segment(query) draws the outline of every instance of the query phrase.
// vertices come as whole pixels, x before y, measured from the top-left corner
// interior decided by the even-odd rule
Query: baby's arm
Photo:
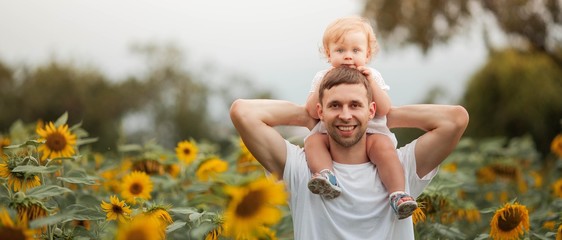
[[[317,105],[319,102],[318,90],[313,92],[310,92],[306,101],[305,106],[306,110],[310,116],[311,117],[315,119],[319,119],[318,113],[317,110]]]
[[[310,117],[314,119],[318,120],[319,118],[317,110],[317,106],[319,103],[319,94],[318,90],[320,83],[326,72],[327,71],[319,71],[321,72],[317,72],[312,81],[312,84],[311,89],[307,98],[305,105],[305,107]]]
[[[373,101],[375,102],[376,106],[376,116],[386,116],[386,114],[390,111],[391,105],[391,101],[389,96],[386,91],[385,91],[378,85],[373,76],[373,74],[369,68],[365,66],[358,67],[358,68],[368,79],[373,92]]]

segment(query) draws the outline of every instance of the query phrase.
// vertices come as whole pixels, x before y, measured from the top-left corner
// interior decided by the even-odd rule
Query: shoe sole
[[[401,203],[398,207],[397,214],[398,212],[398,218],[400,219],[404,219],[410,217],[413,213],[418,207],[417,202],[413,201],[408,201]]]
[[[325,180],[318,178],[314,178],[309,181],[308,186],[309,190],[314,194],[318,194],[327,199],[333,199],[337,197],[341,194],[341,189],[337,189],[335,188],[329,183]]]

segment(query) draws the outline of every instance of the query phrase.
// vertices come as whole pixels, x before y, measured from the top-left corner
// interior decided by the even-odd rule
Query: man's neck
[[[364,138],[352,146],[348,147],[342,146],[330,139],[330,151],[333,161],[344,164],[359,164],[369,162],[366,149],[366,142]]]

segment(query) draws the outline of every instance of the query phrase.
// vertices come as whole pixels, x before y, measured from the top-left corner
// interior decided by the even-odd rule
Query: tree
[[[530,134],[541,152],[548,153],[550,149],[550,142],[560,131],[560,121],[562,117],[562,82],[560,78],[562,71],[550,57],[542,53],[535,53],[521,52],[514,50],[493,53],[483,68],[473,76],[466,90],[462,103],[471,115],[471,119],[466,134],[475,137],[502,136],[510,138]]]
[[[406,0],[367,0],[364,10],[364,15],[374,20],[377,33],[389,43],[416,45],[426,52],[437,43],[445,43],[453,36],[475,23],[469,20],[482,20],[490,26],[495,23],[509,37],[511,45],[518,48],[542,52],[555,60],[558,64],[562,66],[562,37],[557,31],[562,25],[562,2],[558,0],[485,0],[481,1],[471,0],[432,0],[428,1]]]
[[[120,134],[118,131],[121,119],[127,112],[139,107],[150,98],[150,94],[144,94],[146,88],[133,79],[114,84],[110,84],[108,80],[98,71],[91,69],[77,67],[70,63],[66,64],[55,61],[46,64],[30,70],[22,70],[18,79],[14,79],[13,70],[0,71],[2,81],[2,116],[0,120],[0,130],[5,131],[18,119],[28,123],[32,123],[38,120],[53,121],[65,112],[69,113],[69,124],[83,123],[82,127],[95,137],[99,137],[99,141],[93,144],[95,149],[100,150],[114,149]]]
[[[554,135],[560,131],[560,121],[562,117],[561,81],[562,71],[562,36],[558,33],[562,24],[562,0],[486,0],[482,1],[470,0],[433,0],[427,1],[405,0],[367,0],[363,14],[375,22],[376,31],[381,38],[385,39],[387,44],[405,45],[410,44],[417,46],[425,53],[437,44],[447,43],[452,37],[479,22],[484,24],[483,37],[487,44],[490,55],[488,61],[479,72],[471,78],[462,101],[472,117],[465,136],[490,137],[500,135],[510,137],[531,134],[537,146],[543,153],[548,152],[548,146]],[[505,51],[491,45],[489,29],[496,29],[495,26],[504,33],[508,40]]]

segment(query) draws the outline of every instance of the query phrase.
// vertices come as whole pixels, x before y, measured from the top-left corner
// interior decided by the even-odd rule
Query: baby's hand
[[[362,73],[362,74],[366,76],[366,77],[369,81],[373,81],[373,78],[372,73],[370,69],[371,68],[369,68],[365,66],[360,66],[356,68]]]

